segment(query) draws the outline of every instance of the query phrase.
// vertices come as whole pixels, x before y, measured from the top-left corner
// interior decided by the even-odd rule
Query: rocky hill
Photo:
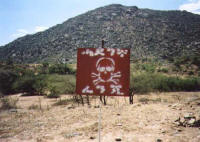
[[[74,59],[76,58],[76,49],[82,47],[100,47],[102,38],[106,40],[105,46],[115,48],[131,48],[132,56],[139,58],[153,57],[161,59],[170,59],[177,56],[195,54],[200,53],[200,15],[196,15],[185,11],[162,11],[146,9],[140,9],[134,6],[126,6],[115,4],[101,7],[83,14],[70,19],[61,24],[59,24],[43,32],[41,32],[31,35],[27,35],[16,40],[6,45],[2,48],[0,48],[0,60],[3,61],[10,58],[19,63],[34,63],[48,61],[54,62],[61,58]]]

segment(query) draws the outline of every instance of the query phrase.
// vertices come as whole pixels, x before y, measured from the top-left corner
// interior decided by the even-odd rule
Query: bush
[[[33,104],[29,106],[28,109],[31,110],[36,110],[40,109],[39,105],[38,105]]]
[[[200,67],[200,55],[195,55],[193,56],[192,57],[192,64],[196,65],[196,66]]]
[[[141,98],[137,101],[144,103],[148,103],[150,100],[151,99],[145,98]]]
[[[35,83],[34,81],[33,87],[35,91],[35,93],[39,95],[43,95],[45,91],[47,88],[48,84],[45,76],[41,75],[37,75],[35,78]]]
[[[169,77],[161,74],[149,73],[142,73],[142,74],[131,76],[131,87],[135,92],[139,93],[143,93],[159,91],[161,92],[178,91],[195,91],[200,90],[200,78],[196,77],[192,77],[183,79],[178,77]]]
[[[51,86],[50,89],[50,94],[46,96],[49,98],[58,98],[59,96],[59,92],[55,86]]]
[[[131,90],[134,90],[134,92],[139,93],[143,93],[150,92],[154,91],[152,89],[152,85],[151,81],[154,80],[146,73],[142,73],[144,74],[137,75],[133,75],[131,76],[131,80],[130,84],[131,86]]]
[[[75,101],[73,98],[69,99],[61,99],[61,98],[55,103],[54,104],[55,106],[62,105],[67,105],[72,102],[76,102]]]
[[[76,80],[74,75],[65,75],[51,74],[53,75],[48,75],[48,76],[47,80],[50,87],[48,88],[55,87],[56,87],[57,91],[58,89],[58,94],[67,94],[65,93],[69,94],[67,93],[71,94],[75,92]]]
[[[155,65],[151,63],[152,64],[148,63],[144,63],[143,65],[142,63],[142,70],[146,70],[145,71],[150,73],[154,73],[156,69]]]
[[[55,64],[49,67],[49,73],[51,74],[55,73],[60,74],[75,74],[76,72],[76,71],[72,69],[69,65],[65,64]]]
[[[168,69],[166,68],[161,68],[163,69],[159,69],[158,72],[168,73]]]
[[[49,63],[47,62],[42,63],[42,66],[39,67],[39,72],[42,74],[48,74],[49,72]]]
[[[50,74],[54,73],[61,74],[65,74],[65,66],[64,68],[63,64],[56,64],[49,67],[49,72]]]
[[[44,94],[44,92],[47,87],[47,83],[46,79],[44,75],[40,75],[28,74],[30,75],[25,75],[20,77],[13,85],[14,90],[17,92],[25,92],[29,94],[30,95],[36,95],[34,94],[40,95]]]
[[[30,75],[26,75],[21,77],[13,84],[13,89],[17,92],[25,92],[30,94],[34,94],[34,90],[33,85],[35,81],[34,77],[33,75],[29,76]]]
[[[69,94],[74,94],[75,92],[76,85],[76,81],[74,76],[69,76],[67,80],[65,82],[65,88],[64,93]]]
[[[193,64],[199,67],[200,65],[200,55],[199,54],[197,55],[193,55],[183,56],[176,58],[174,63],[177,67],[178,66],[189,63]]]
[[[20,100],[17,98],[7,97],[3,97],[0,99],[1,103],[1,109],[16,109],[17,107],[17,102]]]
[[[14,83],[17,78],[17,74],[14,72],[10,70],[4,70],[0,69],[0,91],[1,93],[6,95],[12,93],[14,93],[14,90],[12,89],[13,81]]]
[[[189,71],[188,75],[194,75],[194,72],[193,71]]]

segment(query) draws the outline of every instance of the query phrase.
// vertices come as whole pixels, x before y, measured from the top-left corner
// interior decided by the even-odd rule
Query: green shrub
[[[140,70],[140,64],[138,63],[134,63],[136,64],[131,64],[130,67],[131,72],[135,72],[139,70]]]
[[[137,75],[133,75],[131,76],[131,80],[130,84],[131,86],[131,90],[134,90],[134,92],[139,93],[143,93],[150,92],[154,91],[152,89],[152,82],[150,81],[154,80],[146,73],[142,73],[144,74]]]
[[[69,65],[71,64],[68,64],[66,65],[67,69],[67,73],[70,74],[74,74],[72,75],[76,74],[76,69],[72,68],[73,67]]]
[[[54,73],[61,74],[66,74],[65,69],[65,68],[64,64],[56,64],[49,67],[49,72],[50,74]]]
[[[55,64],[49,67],[49,73],[51,74],[55,73],[60,74],[74,74],[77,72],[75,70],[71,68],[68,64]]]
[[[69,94],[67,93],[71,94],[75,92],[76,80],[74,75],[66,75],[50,74],[52,75],[48,75],[47,79],[49,87],[50,86],[51,86],[50,88],[54,86],[55,87],[57,88],[58,92],[58,94],[67,94],[65,93]]]
[[[156,66],[154,64],[150,63],[145,63],[140,66],[142,66],[142,70],[146,70],[145,71],[150,73],[154,73],[156,69]]]
[[[34,94],[35,90],[34,91],[33,85],[35,82],[34,75],[28,76],[30,75],[27,75],[23,76],[19,77],[19,78],[13,85],[13,89],[17,92],[25,92],[30,94]]]
[[[35,78],[35,83],[34,81],[33,87],[35,91],[35,93],[39,95],[43,95],[46,89],[47,89],[48,83],[45,76],[41,75],[37,75]]]
[[[64,93],[69,94],[74,94],[75,92],[76,85],[76,81],[74,76],[69,76],[67,80],[65,80],[65,88]]]
[[[200,55],[194,55],[196,56],[192,56],[192,64],[196,65],[196,66],[200,67]]]
[[[168,73],[169,70],[166,68],[160,68],[162,69],[158,69],[158,72]]]
[[[48,74],[49,72],[49,63],[47,62],[45,62],[41,64],[43,65],[38,68],[40,73],[43,74]]]
[[[54,86],[51,86],[50,89],[50,94],[47,95],[48,98],[58,98],[59,97],[59,93],[58,89]]]
[[[14,72],[10,70],[8,70],[0,69],[0,92],[5,95],[16,92],[12,89],[12,86],[13,84],[17,78],[17,74]]]
[[[194,75],[194,72],[193,71],[189,71],[188,75]]]
[[[45,76],[43,75],[26,74],[26,75],[19,77],[19,78],[13,85],[14,90],[17,92],[25,92],[30,95],[40,95],[44,94],[45,89],[46,89],[48,84],[47,83]]]
[[[190,63],[195,65],[199,67],[200,65],[200,55],[188,55],[186,56],[182,56],[175,59],[174,65],[179,66],[181,65]]]
[[[195,91],[200,90],[200,78],[196,77],[185,78],[183,79],[179,77],[169,77],[161,74],[149,73],[141,73],[143,74],[133,75],[131,77],[131,87],[135,92],[139,93],[143,93],[159,91],[161,92],[178,91]]]
[[[181,70],[179,69],[175,66],[173,66],[172,69],[173,72],[179,72]]]

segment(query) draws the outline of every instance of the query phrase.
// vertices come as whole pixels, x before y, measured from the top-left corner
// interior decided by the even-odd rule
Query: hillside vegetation
[[[0,92],[5,95],[16,93],[22,93],[25,95],[45,95],[48,97],[59,97],[60,94],[75,94],[76,79],[76,69],[75,64],[51,64],[47,63],[39,64],[31,64],[27,65],[11,64],[6,63],[1,65],[0,70]],[[174,64],[170,64],[158,62],[153,60],[131,62],[130,81],[130,93],[132,92],[141,94],[151,92],[160,92],[183,91],[200,91],[200,74],[199,72],[200,66],[196,66],[199,64],[199,56],[195,61],[195,63],[193,63],[192,59],[186,59],[189,61],[183,63],[180,61],[185,60],[185,56],[182,60],[182,58],[177,59]],[[190,68],[187,68],[189,64]]]
[[[56,63],[60,59],[67,59],[67,61],[72,62],[76,59],[76,52],[77,48],[86,47],[100,47],[102,38],[106,40],[105,46],[113,48],[131,48],[132,59],[145,59],[151,57],[161,60],[173,60],[178,56],[187,56],[194,55],[199,56],[200,50],[200,16],[184,11],[162,11],[146,9],[140,9],[134,6],[126,6],[115,4],[98,8],[75,17],[69,19],[61,24],[59,24],[43,32],[41,32],[31,35],[27,35],[16,40],[0,48],[0,62],[10,58],[17,63],[41,63],[45,61]]]

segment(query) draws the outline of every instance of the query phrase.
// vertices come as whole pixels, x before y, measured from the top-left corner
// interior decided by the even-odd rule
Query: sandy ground
[[[200,142],[200,129],[197,127],[188,127],[178,126],[174,121],[186,113],[192,113],[198,120],[200,116],[200,92],[178,92],[173,93],[154,93],[147,95],[134,95],[134,104],[130,105],[128,98],[120,97],[107,97],[107,106],[101,105],[101,142],[114,142],[120,139],[124,142]],[[55,106],[53,105],[61,99],[50,99],[40,96],[35,96],[23,97],[19,95],[13,96],[14,97],[19,97],[18,108],[17,110],[5,110],[0,112],[0,142],[98,142],[98,133],[99,111],[100,111],[99,104],[99,99],[97,98],[90,99],[91,105],[89,106],[86,104],[83,106],[74,102],[69,101],[67,105],[62,105]],[[71,96],[63,95],[61,100],[71,99]]]

